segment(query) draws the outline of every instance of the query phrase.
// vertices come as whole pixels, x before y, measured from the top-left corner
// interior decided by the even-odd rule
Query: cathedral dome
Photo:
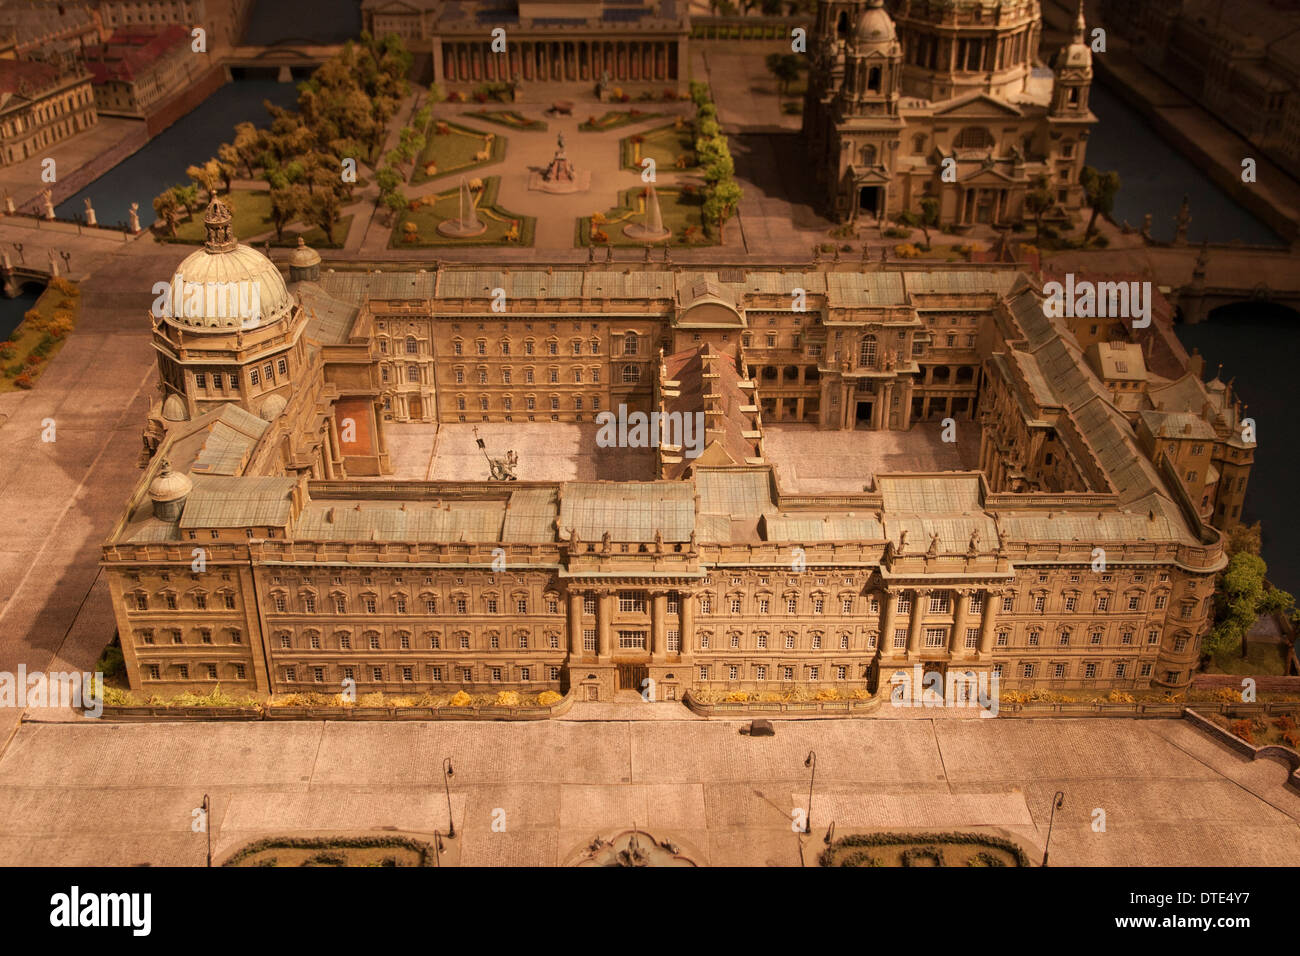
[[[231,230],[231,215],[228,207],[219,199],[212,199],[204,218],[207,237],[203,248],[187,257],[177,268],[169,294],[167,318],[175,326],[202,331],[221,331],[256,328],[287,317],[292,308],[292,301],[278,268],[265,256],[248,246],[239,243]]]
[[[883,0],[871,0],[857,22],[854,38],[856,44],[886,44],[896,42],[896,34],[894,22],[883,6]]]
[[[283,412],[287,405],[286,399],[280,394],[276,393],[268,397],[262,404],[259,410],[259,417],[268,422],[274,421]]]
[[[162,409],[163,418],[169,421],[185,421],[189,417],[187,408],[183,398],[179,394],[173,393],[168,395],[163,404]]]

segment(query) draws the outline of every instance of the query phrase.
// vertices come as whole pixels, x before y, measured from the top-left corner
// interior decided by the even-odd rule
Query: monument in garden
[[[591,174],[589,170],[577,170],[566,154],[564,134],[560,132],[557,136],[557,147],[553,158],[545,169],[540,171],[535,170],[530,177],[529,189],[557,194],[568,194],[587,191],[590,186]]]

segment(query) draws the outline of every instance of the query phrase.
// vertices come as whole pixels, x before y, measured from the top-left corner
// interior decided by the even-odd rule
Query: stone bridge
[[[227,79],[232,79],[232,69],[276,70],[279,82],[292,82],[296,79],[305,79],[311,71],[342,50],[342,44],[324,45],[313,44],[308,41],[287,40],[270,46],[241,46],[233,48],[219,60],[226,71]]]
[[[1242,302],[1270,303],[1283,306],[1300,314],[1300,253],[1281,248],[1224,244],[1220,245],[1172,245],[1085,252],[1065,252],[1050,255],[1048,265],[1057,271],[1131,273],[1144,273],[1160,286],[1168,289],[1166,295],[1181,320],[1193,324],[1204,321],[1215,308]]]

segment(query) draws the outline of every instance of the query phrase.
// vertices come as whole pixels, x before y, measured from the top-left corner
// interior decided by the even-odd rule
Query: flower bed
[[[819,857],[819,865],[828,867],[837,866],[995,866],[1026,867],[1031,865],[1025,851],[1014,841],[991,835],[957,832],[927,834],[882,833],[850,834],[835,840]]]
[[[783,695],[773,692],[748,692],[742,691],[724,692],[689,689],[683,695],[684,705],[701,716],[739,718],[768,715],[859,716],[874,713],[881,706],[881,698],[872,696],[864,690],[856,690],[842,695],[832,691],[809,693],[792,692]]]
[[[579,125],[578,130],[585,132],[602,132],[660,117],[662,113],[648,112],[633,108],[628,110],[618,110],[608,111],[599,116],[589,116],[584,122]]]
[[[366,837],[315,838],[274,837],[259,840],[241,847],[221,865],[231,867],[336,866],[436,866],[434,846],[420,841],[396,836]]]
[[[675,124],[655,128],[644,133],[623,138],[620,142],[622,165],[628,169],[640,170],[643,158],[649,157],[655,161],[656,169],[664,171],[697,169],[698,164],[694,149],[695,132],[693,124],[683,119],[680,128]]]
[[[505,155],[507,139],[495,133],[481,131],[443,120],[434,119],[426,132],[426,143],[415,163],[415,168],[409,183],[415,185],[454,173],[460,173],[501,162]]]
[[[469,112],[464,115],[485,121],[494,123],[514,129],[524,131],[544,131],[548,128],[548,124],[541,120],[528,118],[516,110],[478,110]]]
[[[351,702],[340,695],[313,693],[278,695],[263,701],[226,695],[218,687],[209,695],[183,694],[170,698],[155,696],[142,699],[129,691],[108,687],[104,691],[103,718],[108,719],[289,720],[353,719],[357,720],[444,719],[536,720],[561,715],[571,707],[574,699],[548,690],[535,695],[511,691],[474,695],[461,691],[454,694],[386,695],[381,693],[363,694]]]
[[[620,193],[620,206],[579,219],[576,224],[575,244],[580,247],[590,245],[605,246],[639,247],[644,245],[643,241],[630,238],[623,234],[623,226],[643,220],[645,187],[634,187]],[[656,187],[664,226],[672,231],[671,243],[675,246],[706,246],[719,244],[717,239],[706,234],[703,228],[702,213],[704,198],[702,190],[690,184],[680,186]]]
[[[74,282],[56,276],[6,341],[0,341],[0,392],[31,389],[76,325],[80,302],[80,291]]]
[[[481,180],[472,180],[469,184],[479,218],[488,226],[485,232],[473,238],[459,239],[443,236],[436,230],[439,223],[459,216],[459,184],[448,189],[413,201],[407,211],[398,214],[389,244],[390,248],[469,246],[532,246],[535,218],[512,213],[496,205],[499,176]]]

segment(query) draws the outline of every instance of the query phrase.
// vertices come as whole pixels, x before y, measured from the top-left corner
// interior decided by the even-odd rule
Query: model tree
[[[803,59],[794,53],[773,53],[766,56],[765,63],[768,71],[777,79],[779,95],[787,95],[791,83],[797,80],[805,64]]]
[[[1080,176],[1080,183],[1084,189],[1086,205],[1091,209],[1091,214],[1085,233],[1085,238],[1095,235],[1097,219],[1101,215],[1108,215],[1112,212],[1115,200],[1121,184],[1119,173],[1115,171],[1101,172],[1090,166],[1084,166]]]

